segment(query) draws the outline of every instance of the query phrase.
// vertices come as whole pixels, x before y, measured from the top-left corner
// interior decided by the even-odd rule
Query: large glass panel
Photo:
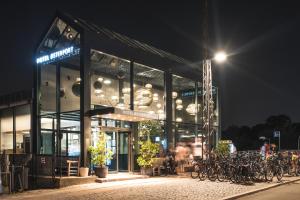
[[[119,171],[128,171],[128,149],[129,133],[123,132],[119,132],[118,148],[118,155]]]
[[[1,121],[0,132],[1,136],[0,141],[1,146],[0,147],[1,153],[4,149],[6,152],[7,153],[13,153],[13,113],[11,109],[7,109],[2,111],[1,112]]]
[[[75,138],[79,135],[80,127],[80,117],[79,113],[80,107],[80,57],[79,53],[80,41],[80,34],[70,26],[61,20],[57,18],[53,24],[40,47],[38,58],[45,57],[48,59],[37,60],[40,70],[40,94],[39,98],[40,112],[40,125],[41,129],[38,143],[40,153],[53,153],[53,148],[61,150],[62,155],[75,154],[79,154],[79,151],[76,146],[79,140]],[[60,143],[56,142],[54,132],[56,133],[58,116],[60,117],[60,129],[62,135]],[[70,131],[75,134],[76,135],[70,135]],[[57,107],[57,101],[59,101],[59,107]],[[56,144],[60,144],[61,145],[57,148]],[[71,144],[72,148],[69,148]]]
[[[79,65],[80,63],[78,62],[76,56],[69,61],[73,63],[73,65],[68,67],[67,68],[67,63],[63,63],[60,68],[60,97],[61,109],[61,113],[72,111],[80,110],[80,81],[81,83],[80,76],[80,70]]]
[[[115,132],[106,132],[106,147],[112,151],[113,155],[112,154],[112,159],[106,161],[106,165],[107,165],[109,170],[112,171],[116,171],[117,169],[117,138],[116,140],[117,133]]]
[[[52,146],[55,141],[53,139],[55,136],[55,132],[51,130],[41,130],[40,141],[41,145],[40,150],[40,154],[43,154],[52,155],[55,151]]]
[[[50,50],[55,51],[55,50],[59,50],[67,46],[71,46],[71,45],[75,46],[79,46],[80,40],[80,35],[77,31],[60,19],[56,18],[46,37],[41,45],[39,50],[40,54],[41,54]]]
[[[122,109],[129,109],[130,101],[130,65],[129,61],[97,51],[93,50],[91,52],[91,98],[92,106],[96,107],[103,106],[116,107]]]
[[[68,133],[68,145],[67,143],[68,149],[68,155],[71,156],[79,156],[80,154],[80,134],[78,133]]]
[[[164,72],[159,70],[135,63],[134,66],[134,110],[137,111],[146,112],[150,114],[154,114],[158,116],[158,118],[162,120],[165,119],[165,100],[164,93],[165,89],[164,82]]]
[[[30,153],[30,138],[31,126],[31,122],[30,105],[23,105],[25,106],[16,107],[16,153]]]
[[[40,101],[40,106],[41,114],[51,113],[55,113],[56,111],[56,65],[51,64],[47,64],[47,65],[40,66],[41,73],[40,74],[41,78],[40,85],[40,97],[39,95]]]
[[[195,123],[195,117],[197,112],[200,108],[200,104],[198,101],[198,107],[196,107],[195,100],[196,95],[195,94],[195,82],[189,79],[175,75],[173,75],[172,78],[172,86],[173,90],[172,95],[172,103],[173,117],[173,121],[179,122],[190,123]]]

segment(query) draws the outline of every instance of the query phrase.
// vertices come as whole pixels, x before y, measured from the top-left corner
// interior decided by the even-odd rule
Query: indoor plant
[[[91,161],[94,166],[95,172],[96,175],[100,178],[104,178],[106,177],[108,173],[108,169],[106,165],[105,165],[107,160],[111,160],[112,158],[113,153],[110,148],[106,148],[106,143],[105,134],[104,132],[100,132],[99,135],[99,139],[96,145],[95,146],[91,146],[89,147],[89,151],[91,154]]]

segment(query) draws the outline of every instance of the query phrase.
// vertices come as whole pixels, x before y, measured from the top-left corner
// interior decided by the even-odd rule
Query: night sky
[[[221,89],[222,115],[223,128],[233,124],[238,125],[251,125],[263,122],[268,116],[276,114],[287,114],[296,122],[300,122],[300,88],[298,83],[300,76],[299,56],[300,38],[300,8],[294,0],[271,1],[267,0],[213,0],[209,0],[210,36],[210,48],[212,52],[218,49],[224,49],[231,55],[227,63],[220,65],[213,65],[215,84]],[[201,10],[200,1],[182,1],[178,4],[173,1],[132,1],[85,1],[79,4],[74,1],[44,1],[45,3],[31,1],[0,3],[0,15],[1,29],[0,33],[1,43],[0,94],[32,88],[32,66],[34,59],[34,50],[51,21],[57,9],[92,22],[133,38],[167,51],[195,62],[201,60]]]

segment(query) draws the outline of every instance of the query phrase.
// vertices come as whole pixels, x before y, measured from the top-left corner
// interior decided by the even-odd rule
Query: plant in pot
[[[143,175],[147,175],[151,176],[152,174],[152,169],[154,160],[156,156],[159,151],[159,144],[156,144],[152,142],[148,139],[147,141],[141,141],[140,144],[141,145],[140,148],[139,155],[137,159],[137,162],[138,164],[141,168],[141,174]]]
[[[104,178],[107,176],[108,172],[108,167],[105,165],[107,160],[111,160],[112,158],[113,153],[110,149],[106,147],[106,141],[105,134],[104,132],[100,132],[99,135],[99,139],[96,145],[95,146],[91,146],[89,147],[89,151],[91,155],[91,161],[94,166],[96,176],[97,176],[100,178]]]

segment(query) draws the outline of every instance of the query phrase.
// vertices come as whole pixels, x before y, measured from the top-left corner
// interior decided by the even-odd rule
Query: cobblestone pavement
[[[252,185],[238,185],[227,182],[220,183],[220,182],[202,181],[185,177],[184,178],[166,177],[161,177],[157,178],[153,178],[133,180],[104,183],[93,183],[74,186],[58,189],[48,189],[31,191],[10,195],[0,196],[1,200],[65,200],[99,200],[103,199],[108,200],[112,199],[117,200],[128,200],[132,199],[136,200],[149,199],[153,200],[160,199],[186,199],[213,200],[220,199],[224,197],[245,192],[264,187],[267,185],[276,184],[276,182],[268,183],[256,183]],[[285,178],[287,181],[289,178]]]

